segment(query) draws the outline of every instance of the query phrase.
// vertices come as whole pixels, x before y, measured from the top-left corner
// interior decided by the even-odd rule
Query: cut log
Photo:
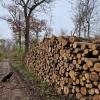
[[[77,42],[74,42],[73,44],[73,48],[81,48],[81,43]]]
[[[73,80],[75,77],[75,73],[72,69],[69,73],[69,75]]]
[[[99,95],[95,95],[93,96],[93,100],[100,100],[100,93]]]
[[[93,83],[94,86],[98,87],[98,83],[99,82],[95,81]]]
[[[99,92],[100,94],[99,89],[95,89],[95,94],[99,94]]]
[[[69,94],[69,88],[66,86],[64,86],[64,94],[67,95]]]
[[[78,41],[78,38],[74,36],[70,36],[72,37],[69,37],[69,41],[70,43],[74,43],[74,42]]]
[[[86,61],[86,64],[89,68],[93,66],[93,60],[90,59]]]
[[[78,53],[77,56],[78,60],[79,59],[82,57],[81,53]]]
[[[86,63],[85,65],[84,63],[83,68],[84,70],[88,70],[89,68]]]
[[[97,82],[99,79],[99,75],[95,72],[91,72],[90,75],[90,80]]]
[[[78,79],[76,79],[76,85],[80,84],[80,80]]]
[[[90,74],[89,73],[85,73],[85,77],[88,81],[90,78]]]
[[[98,89],[100,90],[100,82],[98,85]]]
[[[100,54],[98,57],[98,60],[100,60]]]
[[[93,85],[91,84],[85,84],[85,87],[88,88],[92,88]]]
[[[89,53],[89,49],[85,49],[84,52],[85,55]]]
[[[88,92],[90,95],[94,95],[95,91],[95,89],[93,88],[91,89],[89,89]]]
[[[95,63],[94,66],[94,70],[98,72],[100,72],[100,63]]]
[[[92,50],[100,50],[100,44],[92,44]]]
[[[82,95],[86,95],[87,93],[87,91],[85,87],[82,87],[81,89],[81,93]]]
[[[76,93],[76,98],[79,100],[81,100],[79,99],[83,96],[82,95],[81,93]]]
[[[93,50],[92,54],[96,56],[100,55],[99,54],[99,50]]]
[[[69,64],[69,70],[73,70],[75,67],[75,65],[73,64]]]
[[[81,100],[87,100],[87,97],[82,96],[80,99]]]

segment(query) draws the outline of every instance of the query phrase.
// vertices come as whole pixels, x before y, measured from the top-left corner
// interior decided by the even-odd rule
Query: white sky
[[[61,29],[67,30],[69,34],[70,32],[73,28],[73,24],[71,18],[72,17],[71,12],[71,5],[68,1],[67,3],[67,0],[56,0],[56,3],[54,7],[52,12],[52,16],[51,27],[53,28],[54,32],[53,33],[57,35],[59,34]],[[9,26],[6,21],[4,21],[0,19],[0,37],[5,38],[12,38],[12,31],[11,31]],[[7,9],[5,9],[0,6],[0,16],[6,15],[9,13],[5,10]]]

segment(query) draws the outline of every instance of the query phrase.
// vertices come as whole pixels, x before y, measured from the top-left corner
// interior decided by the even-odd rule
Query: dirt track
[[[9,63],[10,62],[5,61],[4,62],[0,62],[0,100],[45,100],[40,94],[39,89],[37,89],[37,87],[34,81],[28,78],[24,77],[19,73],[14,70],[13,71],[14,73],[10,80],[11,81],[6,82],[2,83],[4,82],[1,82],[2,77],[4,76],[11,71],[12,71],[11,67]]]
[[[15,72],[13,76],[12,76],[10,81],[2,83],[1,81],[0,84],[0,100],[30,100],[30,99],[26,94],[24,90],[25,87],[19,82],[15,74]],[[0,65],[0,80],[1,80],[3,76],[4,76],[11,71],[11,68],[8,62],[1,62]]]

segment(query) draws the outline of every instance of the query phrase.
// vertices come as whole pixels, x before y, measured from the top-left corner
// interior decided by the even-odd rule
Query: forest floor
[[[40,89],[37,89],[35,82],[34,82],[30,79],[26,77],[25,79],[20,73],[19,73],[11,68],[11,66],[8,61],[3,61],[1,62],[0,63],[0,100],[45,100],[44,97],[41,96],[40,94],[41,94],[39,90]],[[1,79],[11,71],[15,72],[14,73],[10,80],[11,81],[5,82],[1,82]]]

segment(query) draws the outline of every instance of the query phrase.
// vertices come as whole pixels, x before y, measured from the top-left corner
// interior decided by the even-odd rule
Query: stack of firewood
[[[40,78],[47,82],[49,83],[47,84],[54,86],[58,93],[67,95],[70,94],[75,94],[77,99],[80,100],[100,100],[100,44],[86,42],[78,41],[81,40],[75,37],[67,37],[61,36],[57,37],[53,36],[52,38],[47,38],[45,39],[35,47],[30,49],[25,59],[26,66],[28,66],[28,68],[33,70],[33,72],[37,74]]]

